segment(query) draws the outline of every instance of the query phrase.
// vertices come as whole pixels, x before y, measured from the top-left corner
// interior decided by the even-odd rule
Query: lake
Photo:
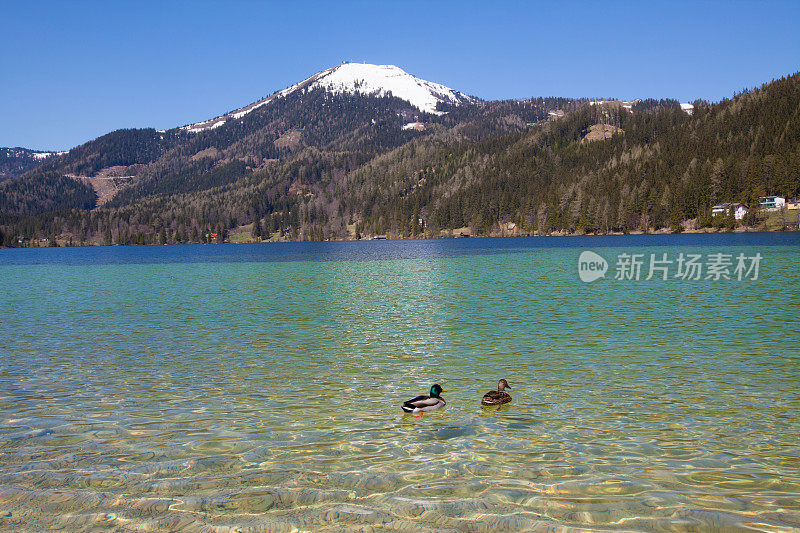
[[[782,531],[800,528],[800,233],[433,240],[0,250],[0,531],[318,531],[322,530],[481,531],[511,530]],[[435,382],[445,387],[446,408],[417,418],[400,412],[402,401],[428,391]],[[608,262],[605,276],[591,282],[580,281],[578,258],[587,249]],[[481,407],[480,398],[502,378],[510,383],[513,401],[499,409]],[[693,254],[704,268],[694,280],[683,268]]]

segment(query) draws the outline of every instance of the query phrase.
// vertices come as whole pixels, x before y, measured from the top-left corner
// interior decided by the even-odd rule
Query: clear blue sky
[[[644,97],[719,100],[739,91],[800,70],[800,1],[641,2],[468,2],[335,1],[327,2],[146,1],[44,2],[3,0],[0,7],[0,145],[62,151],[118,128],[135,127],[169,128],[209,118],[259,99],[344,60],[397,65],[410,73],[486,99],[544,96],[640,98]]]

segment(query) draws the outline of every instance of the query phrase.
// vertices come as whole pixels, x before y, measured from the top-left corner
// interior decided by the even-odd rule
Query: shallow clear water
[[[0,531],[83,530],[246,531],[337,530],[481,531],[510,530],[784,531],[800,527],[800,286],[798,233],[654,237],[504,239],[70,249],[0,250]],[[612,262],[618,253],[762,253],[759,280],[599,280],[588,285],[577,278],[577,258],[583,249],[593,249]],[[445,386],[446,409],[417,419],[400,413],[401,401],[427,391],[435,381]],[[500,410],[479,407],[480,397],[502,377],[510,382],[514,401]]]

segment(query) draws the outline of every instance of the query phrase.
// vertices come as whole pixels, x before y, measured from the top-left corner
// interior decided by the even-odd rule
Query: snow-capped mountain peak
[[[393,96],[405,100],[422,111],[430,113],[437,113],[436,106],[439,102],[457,104],[472,101],[471,98],[443,85],[423,80],[407,73],[397,66],[350,63],[344,63],[320,74],[314,82],[310,84],[310,88],[321,87],[333,93],[344,93],[372,95],[385,95],[391,92]]]
[[[405,101],[423,112],[441,114],[435,109],[439,102],[456,105],[476,101],[472,98],[443,85],[420,79],[393,65],[379,65],[346,62],[320,72],[301,82],[261,100],[217,118],[181,128],[193,133],[220,127],[228,120],[241,118],[252,111],[275,100],[301,90],[323,89],[334,94],[357,94],[383,96],[390,94]]]

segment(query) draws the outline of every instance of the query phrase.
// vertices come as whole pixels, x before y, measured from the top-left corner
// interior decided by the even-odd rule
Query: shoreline
[[[386,241],[472,239],[515,238],[553,238],[576,237],[643,236],[652,236],[714,234],[778,233],[799,233],[800,229],[796,228],[776,229],[746,227],[748,228],[737,228],[731,231],[715,228],[706,228],[685,230],[680,232],[675,232],[668,229],[651,231],[646,232],[641,230],[626,232],[590,233],[566,232],[553,232],[545,234],[514,232],[509,234],[469,235],[422,235],[413,237],[391,236],[384,236],[378,239],[373,236],[361,238],[314,240],[288,239],[254,240],[250,239],[233,241],[229,240],[219,243],[190,242],[157,244],[153,243],[139,244],[102,244],[89,242],[71,243],[61,241],[56,246],[50,245],[48,240],[39,241],[34,244],[30,244],[12,247],[0,247],[0,249],[63,248],[136,246],[162,246],[244,244],[269,244],[292,243]]]

